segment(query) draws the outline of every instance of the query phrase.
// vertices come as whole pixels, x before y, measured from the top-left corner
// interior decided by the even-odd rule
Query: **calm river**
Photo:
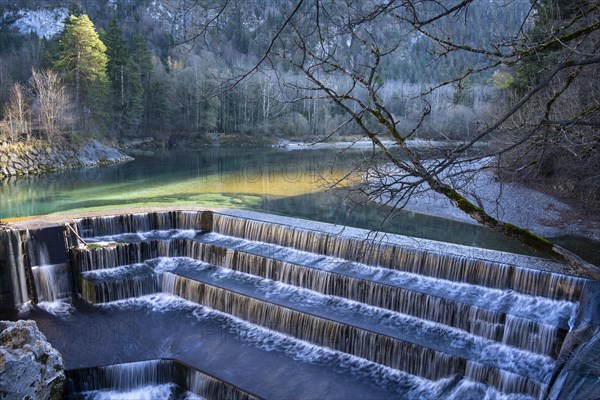
[[[70,171],[12,180],[0,184],[0,218],[38,215],[58,212],[149,205],[193,205],[241,208],[341,224],[469,245],[519,252],[528,252],[524,247],[478,226],[404,211],[395,211],[370,203],[358,205],[348,199],[343,189],[328,190],[329,182],[341,180],[351,169],[353,161],[362,158],[361,151],[344,152],[343,156],[336,157],[335,151],[325,149],[294,151],[274,149],[205,149],[192,152],[163,152],[152,156],[139,154],[133,162],[105,167]],[[592,261],[599,262],[598,245],[578,239],[566,238],[560,241]]]

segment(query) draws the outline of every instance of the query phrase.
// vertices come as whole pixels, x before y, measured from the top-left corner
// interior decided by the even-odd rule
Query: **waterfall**
[[[212,212],[208,211],[203,212],[189,211],[168,211],[164,212],[157,212],[133,214],[127,214],[112,216],[85,218],[81,219],[76,222],[78,232],[84,237],[112,235],[126,233],[147,232],[155,230],[187,229],[202,230],[211,230],[212,226]]]
[[[190,370],[186,375],[186,388],[191,392],[208,399],[253,400],[257,398],[243,391],[236,387],[214,378],[199,371],[195,370]]]
[[[410,241],[392,237],[385,241],[363,240],[349,234],[335,234],[333,229],[314,230],[306,222],[291,226],[206,212],[163,212],[83,219],[76,222],[78,231],[91,241],[117,242],[108,246],[79,246],[71,250],[71,262],[76,272],[79,296],[92,303],[106,303],[162,292],[168,293],[274,332],[307,342],[318,348],[327,348],[383,366],[432,381],[468,378],[465,384],[448,384],[448,391],[479,382],[510,394],[521,394],[541,398],[546,392],[558,365],[562,344],[570,328],[569,321],[577,310],[585,279],[560,273],[560,266],[542,259],[430,242],[417,239]],[[165,375],[176,375],[174,379],[144,379],[158,385],[172,382],[201,396],[223,398],[247,398],[247,393],[218,379],[189,368],[182,374],[178,365]],[[169,258],[169,267],[163,264],[165,256]]]
[[[37,241],[32,238],[28,243],[32,276],[34,282],[37,302],[52,302],[65,300],[70,298],[72,290],[70,271],[70,264],[65,263],[59,264],[51,264],[51,259],[46,242]]]
[[[88,369],[69,371],[68,376],[73,389],[77,391],[83,391],[96,390],[102,388],[108,388],[116,390],[123,390],[132,389],[149,385],[157,385],[170,383],[173,375],[171,362],[159,360],[153,360],[124,364],[120,364]]]
[[[4,229],[1,238],[5,244],[7,260],[6,260],[11,282],[11,289],[14,305],[21,305],[29,302],[29,297],[27,287],[27,281],[25,269],[23,247],[23,243],[20,231],[15,229]],[[27,239],[27,233],[25,233],[25,242]]]
[[[31,268],[36,290],[37,300],[39,302],[51,302],[68,299],[71,294],[71,288],[69,266],[67,265],[39,265]]]
[[[480,305],[493,306],[499,299],[494,292],[482,294],[493,304],[484,304],[480,298],[472,304],[464,299],[440,296],[440,292],[452,282],[427,282],[425,289],[405,288],[360,278],[354,275],[343,275],[336,271],[326,271],[230,249],[214,244],[188,240],[166,240],[124,244],[109,248],[101,248],[92,250],[78,249],[74,252],[75,266],[84,271],[89,271],[93,268],[113,269],[118,276],[118,266],[137,264],[156,257],[188,257],[215,265],[219,265],[241,272],[298,286],[329,295],[337,296],[357,301],[461,329],[473,334],[546,355],[556,356],[559,345],[565,333],[563,329],[544,323],[550,316],[549,312],[559,315],[572,313],[572,306],[568,303],[562,303],[545,300],[547,312],[542,315],[543,320],[532,320],[535,316],[527,314],[527,309],[543,300],[532,298],[521,299],[523,311],[522,316],[511,315],[500,309],[483,309]],[[80,290],[83,298],[93,303],[111,301],[144,294],[154,293],[159,290],[156,279],[148,276],[96,282],[88,279],[93,276],[83,271]],[[460,286],[453,290],[464,297],[466,291]],[[430,291],[434,284],[441,285],[440,290]],[[520,303],[515,300],[512,312],[516,312],[515,307]]]
[[[276,330],[321,346],[325,346],[381,364],[432,380],[437,380],[452,375],[464,375],[470,377],[467,367],[468,359],[458,355],[447,353],[369,330],[285,307],[208,284],[166,272],[164,272],[163,291],[173,294],[270,329]],[[499,368],[492,365],[479,367],[478,374],[472,375],[475,379],[483,373],[501,378],[493,380],[493,384],[509,392],[513,392],[513,387],[526,388],[528,394],[539,395],[540,385],[535,380],[519,375],[501,373]],[[511,359],[507,364],[498,364],[510,368],[515,361]],[[292,298],[302,301],[297,295]],[[420,331],[425,334],[429,328]],[[468,340],[466,336],[458,341]],[[454,334],[447,331],[448,336]],[[474,342],[473,347],[479,346]]]
[[[203,398],[214,400],[224,399],[239,400],[256,400],[254,396],[224,381],[217,379],[198,370],[173,360],[150,360],[130,363],[67,371],[68,382],[72,393],[105,390],[116,392],[128,392],[137,393],[132,398],[147,395],[147,391],[154,387],[158,387],[161,393],[165,393],[165,385],[167,394],[171,395],[174,390],[166,385],[176,386]],[[139,392],[133,392],[136,388]]]
[[[151,275],[147,275],[128,277],[121,279],[95,281],[89,280],[88,276],[83,275],[80,280],[81,284],[81,297],[86,300],[92,303],[103,303],[127,299],[128,298],[138,297],[159,292],[160,290],[160,281],[159,276]]]
[[[580,295],[584,279],[567,275],[519,267],[514,265],[471,257],[448,254],[435,250],[406,248],[396,245],[328,234],[316,231],[217,214],[214,218],[213,231],[224,235],[237,237],[259,242],[271,243],[304,251],[337,257],[366,264],[404,271],[436,278],[496,288],[511,289],[525,294],[545,296],[554,299],[572,300]]]

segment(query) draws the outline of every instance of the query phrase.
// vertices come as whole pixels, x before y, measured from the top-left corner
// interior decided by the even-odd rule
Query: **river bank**
[[[515,182],[502,182],[493,170],[482,168],[479,172],[469,175],[455,183],[475,204],[479,204],[496,219],[526,228],[543,237],[554,238],[573,236],[585,238],[595,241],[600,241],[600,216],[595,212],[569,199],[560,199],[535,187],[531,187]],[[403,206],[404,210],[476,225],[476,221],[452,204],[450,200],[435,192],[418,190]],[[372,141],[362,139],[347,141],[321,142],[304,142],[279,139],[277,147],[292,151],[319,149],[343,150],[350,149],[369,149],[373,147]],[[439,148],[460,144],[456,142],[421,140],[408,141],[409,147],[422,149]],[[384,145],[389,148],[396,145],[391,141],[383,141]],[[381,203],[387,203],[387,196],[375,200]]]
[[[70,144],[51,145],[46,142],[36,141],[17,143],[0,143],[0,180],[11,177],[51,172],[76,168],[89,167],[129,161],[133,159],[114,148],[105,145],[95,140],[92,140],[81,146],[77,146]]]

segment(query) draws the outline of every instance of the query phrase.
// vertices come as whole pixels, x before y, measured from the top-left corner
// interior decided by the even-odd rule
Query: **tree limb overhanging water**
[[[387,197],[389,203],[400,206],[425,185],[429,189],[448,198],[454,205],[482,225],[527,244],[549,256],[567,263],[572,272],[600,279],[600,272],[573,254],[524,228],[501,221],[481,206],[476,197],[469,197],[448,178],[448,170],[460,170],[460,163],[495,157],[498,174],[518,173],[536,164],[549,143],[557,144],[556,134],[563,136],[559,147],[567,148],[572,136],[581,139],[570,151],[580,153],[582,142],[594,143],[597,91],[586,89],[600,62],[599,43],[598,5],[587,1],[560,4],[554,10],[550,1],[536,2],[528,8],[516,30],[507,27],[497,30],[493,40],[479,41],[471,35],[472,8],[487,6],[474,0],[441,2],[436,1],[336,2],[324,0],[295,2],[283,22],[268,40],[264,56],[249,70],[225,83],[224,88],[233,89],[250,76],[268,69],[295,71],[297,77],[276,73],[278,84],[295,92],[297,97],[288,99],[290,103],[307,100],[332,102],[360,134],[370,140],[386,161],[382,164],[378,154],[365,161],[375,175],[386,178],[388,183],[376,188],[360,188],[366,194]],[[439,155],[433,163],[424,159],[419,150],[411,148],[407,141],[422,130],[423,124],[431,116],[432,110],[426,96],[453,85],[460,88],[479,78],[490,69],[495,70],[493,81],[520,80],[516,98],[497,110],[495,115],[481,121],[478,128],[468,134],[464,142]],[[419,118],[410,122],[397,116],[384,92],[383,67],[405,49],[415,37],[426,37],[431,43],[430,53],[437,58],[476,55],[479,62],[454,75],[436,77],[442,82],[414,96],[414,101],[423,100]],[[575,104],[570,100],[574,93],[591,95]],[[502,21],[491,18],[489,28],[502,28]],[[487,151],[474,151],[473,145],[486,143]],[[541,57],[552,57],[553,63],[538,63]],[[589,145],[586,152],[597,153],[597,146]],[[534,74],[522,71],[533,66],[538,67]],[[515,2],[505,2],[502,7],[515,7]],[[392,149],[387,143],[390,139],[396,147]]]

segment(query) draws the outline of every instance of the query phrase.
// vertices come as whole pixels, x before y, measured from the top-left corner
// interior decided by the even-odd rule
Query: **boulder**
[[[82,165],[87,166],[99,165],[99,164],[119,162],[133,160],[130,157],[122,153],[118,150],[114,148],[106,146],[96,140],[92,140],[80,148],[77,155],[77,159]]]
[[[54,349],[37,327],[35,321],[25,321],[21,320],[16,322],[0,321],[0,398],[21,399],[46,399],[57,400],[62,398],[65,381],[64,367],[62,358],[58,351]]]

